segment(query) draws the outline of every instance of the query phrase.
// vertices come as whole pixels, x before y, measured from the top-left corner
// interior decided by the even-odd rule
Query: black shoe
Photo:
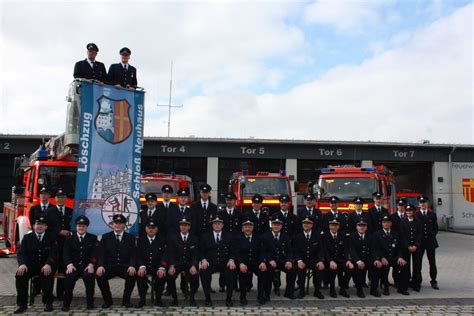
[[[390,287],[384,287],[383,291],[383,295],[387,296],[390,295],[389,288]]]
[[[189,301],[189,305],[192,306],[197,307],[197,304],[194,298],[195,297],[191,297]]]
[[[135,305],[135,308],[141,308],[145,306],[146,305],[146,301],[144,300],[140,300],[138,304]]]
[[[210,307],[212,306],[212,302],[211,299],[205,299],[204,305]]]
[[[219,291],[220,293],[224,293],[225,291],[225,287],[220,287]]]
[[[155,306],[158,307],[163,307],[163,305],[162,300],[157,299],[156,301],[155,299]]]
[[[346,298],[349,298],[350,296],[344,288],[341,288],[339,292],[339,296],[340,295]]]
[[[303,290],[304,291],[299,291],[299,293],[297,297],[299,299],[303,299],[305,296],[305,291]]]
[[[53,311],[53,306],[50,304],[45,304],[44,309],[45,312],[49,312]]]
[[[420,292],[420,287],[418,286],[414,286],[413,289],[415,292]]]
[[[369,288],[369,287],[365,282],[363,285],[364,288]]]
[[[431,287],[436,290],[439,290],[439,288],[437,284],[438,283],[431,283]]]
[[[278,296],[282,295],[280,293],[280,289],[279,288],[275,288],[274,290],[274,294]]]
[[[211,288],[211,293],[213,294],[217,292],[215,290]]]
[[[173,307],[179,306],[179,303],[177,298],[174,298],[171,303],[171,306],[175,306]]]
[[[258,298],[258,302],[260,305],[264,305],[266,302],[267,301],[263,298]]]
[[[293,293],[285,293],[284,296],[285,297],[293,300],[297,298],[296,297]]]
[[[92,304],[88,305],[87,305],[86,309],[89,310],[95,309],[95,306]]]
[[[238,287],[234,289],[236,292],[240,292],[240,288]]]
[[[112,306],[112,302],[104,302],[106,303],[102,304],[101,308],[106,309],[111,307]]]
[[[316,288],[313,294],[313,296],[318,298],[319,299],[324,299],[324,295],[317,289]]]
[[[370,293],[372,296],[377,297],[381,297],[381,296],[380,292],[376,289],[372,290],[371,289]]]
[[[171,294],[169,290],[167,289],[166,289],[163,294],[163,296],[170,296]]]
[[[56,300],[61,301],[65,300],[64,299],[64,296],[62,295],[57,295],[56,298]]]
[[[13,313],[14,314],[19,314],[24,313],[27,309],[27,307],[22,306],[18,306]]]
[[[360,298],[364,298],[366,297],[364,292],[363,289],[357,289],[357,296]]]
[[[240,305],[244,306],[248,304],[248,302],[246,298],[241,298],[240,301]]]
[[[70,309],[70,307],[68,306],[62,306],[61,311],[66,312],[68,312]]]
[[[122,303],[122,306],[126,308],[133,308],[134,306],[132,303],[128,302],[126,303]]]
[[[227,307],[232,307],[233,306],[233,302],[232,299],[228,298],[225,303]]]
[[[408,291],[404,290],[398,289],[397,292],[403,295],[409,295],[410,293]]]

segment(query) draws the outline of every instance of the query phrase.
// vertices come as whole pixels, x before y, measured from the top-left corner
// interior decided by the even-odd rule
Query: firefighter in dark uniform
[[[399,199],[397,202],[397,211],[389,216],[392,222],[392,226],[391,229],[396,232],[400,234],[400,226],[402,221],[405,217],[405,215],[406,207],[407,203],[405,199]]]
[[[262,257],[267,265],[267,271],[265,274],[265,287],[264,300],[269,302],[272,285],[275,275],[276,270],[285,272],[286,276],[286,288],[284,296],[291,299],[295,299],[294,291],[296,275],[296,271],[294,265],[294,260],[290,237],[282,231],[283,223],[279,218],[272,220],[271,231],[264,234],[261,238],[261,248],[263,253]]]
[[[390,267],[394,270],[394,277],[395,284],[398,289],[398,293],[405,295],[410,295],[406,290],[408,286],[408,267],[407,262],[405,259],[407,256],[407,252],[398,233],[392,229],[392,222],[390,216],[385,216],[382,220],[383,229],[378,231],[373,234],[373,252],[377,265],[382,265],[380,273],[380,279],[384,295],[389,295],[389,283],[388,278]]]
[[[438,225],[436,213],[429,209],[429,200],[426,196],[419,197],[419,209],[415,217],[421,222],[421,236],[420,259],[419,271],[416,271],[417,275],[417,279],[419,279],[421,285],[422,278],[421,273],[422,261],[425,251],[426,251],[429,264],[429,272],[431,280],[431,287],[436,290],[439,289],[437,281],[436,251],[439,246],[437,241]]]
[[[250,210],[244,215],[246,218],[254,223],[254,227],[253,234],[260,236],[269,231],[270,229],[270,224],[269,215],[266,211],[262,210],[263,201],[263,197],[259,194],[255,194],[252,198],[252,210]]]
[[[299,229],[298,225],[299,223],[297,216],[289,211],[290,198],[287,194],[280,196],[280,210],[272,214],[272,219],[279,219],[283,223],[282,232],[284,233],[292,240],[296,233]],[[279,296],[280,294],[281,278],[281,274],[280,270],[275,272],[274,287],[274,293]]]
[[[290,197],[285,194],[280,197],[280,210],[273,214],[273,219],[278,218],[283,222],[282,232],[288,235],[291,240],[299,229],[298,225],[299,223],[297,216],[289,210],[290,201]]]
[[[146,232],[145,233],[146,223],[151,219],[153,219],[153,222],[158,225],[160,235],[166,236],[165,231],[166,233],[167,219],[166,210],[163,209],[163,207],[157,207],[157,197],[155,193],[148,193],[145,195],[146,203],[146,207],[140,211],[139,217],[140,223],[140,236],[145,236]]]
[[[108,83],[117,87],[130,88],[137,88],[137,73],[136,68],[130,65],[129,62],[131,51],[129,48],[125,47],[120,50],[121,60],[122,62],[110,65],[107,79]]]
[[[338,277],[338,281],[340,288],[339,294],[344,297],[348,298],[349,296],[346,290],[354,266],[349,258],[349,249],[347,240],[343,234],[339,233],[340,223],[336,220],[332,220],[329,224],[329,230],[324,233],[323,238],[324,251],[326,258],[326,269],[325,274],[329,283],[330,293],[331,297],[336,298],[337,294],[335,290],[335,278]]]
[[[387,209],[382,206],[382,199],[383,195],[384,194],[377,192],[373,194],[374,206],[370,208],[368,210],[370,221],[368,224],[370,229],[369,233],[372,233],[382,229],[382,218],[389,215]]]
[[[43,217],[46,218],[47,216],[47,209],[53,206],[55,206],[49,202],[49,200],[51,195],[50,192],[47,187],[43,186],[40,190],[39,194],[40,196],[40,203],[30,208],[29,216],[29,220],[31,228],[32,228],[37,218]]]
[[[235,208],[236,197],[233,192],[230,192],[225,195],[226,206],[220,209],[218,213],[219,218],[223,219],[224,223],[224,231],[229,232],[232,236],[236,236],[237,234],[241,233],[241,226],[242,216],[243,216],[241,212]]]
[[[370,294],[376,297],[380,297],[381,296],[377,288],[378,287],[381,264],[376,264],[373,252],[373,240],[372,235],[367,234],[367,223],[361,220],[357,225],[357,232],[353,233],[349,236],[349,249],[350,257],[354,266],[354,271],[353,276],[357,292],[357,296],[361,298],[365,297],[363,289],[365,282],[366,272],[368,271],[371,282],[371,287]]]
[[[419,292],[421,284],[421,280],[417,279],[420,275],[416,275],[415,271],[420,271],[421,258],[420,257],[421,237],[422,231],[421,227],[420,222],[415,216],[416,208],[411,205],[407,205],[406,210],[406,218],[402,220],[400,228],[401,233],[401,237],[404,241],[404,244],[408,252],[407,259],[408,271],[410,283],[414,291]],[[410,267],[413,262],[412,274],[410,271],[411,267]]]
[[[80,215],[75,219],[76,227],[76,232],[71,236],[66,238],[63,251],[63,258],[66,269],[64,288],[65,291],[62,311],[69,311],[71,302],[73,297],[73,291],[76,283],[79,278],[83,279],[84,284],[86,291],[86,297],[87,309],[94,309],[95,273],[94,267],[96,263],[98,244],[97,236],[93,234],[88,233],[87,229],[90,223],[86,216]]]
[[[234,252],[233,254],[232,244],[234,236],[223,230],[224,224],[223,220],[217,216],[212,219],[212,231],[204,233],[201,237],[200,244],[200,251],[201,259],[199,264],[201,281],[205,297],[205,306],[212,306],[211,295],[211,288],[212,274],[219,272],[225,276],[225,283],[227,287],[226,292],[226,306],[231,307],[233,304],[232,297],[235,281],[236,283],[237,272]]]
[[[305,282],[308,269],[312,271],[314,288],[314,292],[313,296],[324,300],[324,295],[320,292],[320,287],[322,279],[322,274],[325,267],[324,263],[325,257],[320,230],[313,230],[313,222],[309,216],[302,220],[302,224],[303,230],[294,237],[293,244],[293,248],[295,259],[297,266],[299,293],[298,298],[304,298],[305,294]]]
[[[260,241],[260,237],[256,234],[254,234],[255,223],[248,219],[242,223],[242,232],[236,236],[234,244],[235,250],[235,261],[239,271],[240,297],[240,304],[244,306],[248,304],[247,297],[247,293],[251,283],[252,273],[257,274],[257,298],[259,303],[264,304],[264,274],[266,270],[266,265],[263,261],[261,255],[262,253]]]
[[[178,303],[175,280],[181,272],[185,272],[186,276],[190,284],[190,297],[189,304],[192,306],[197,306],[195,299],[195,294],[199,286],[198,263],[199,257],[198,240],[196,236],[192,234],[190,234],[191,222],[184,218],[179,223],[180,234],[175,234],[170,236],[168,243],[169,267],[167,279],[169,290],[173,299],[171,305],[177,307]]]
[[[86,45],[87,51],[87,59],[76,62],[73,74],[74,78],[79,78],[91,80],[97,80],[103,83],[107,81],[107,76],[106,69],[104,64],[96,60],[96,57],[99,50],[96,44],[90,43]]]
[[[241,232],[242,213],[235,208],[236,198],[235,194],[233,192],[229,192],[225,194],[226,206],[222,208],[218,211],[218,217],[222,219],[224,223],[224,227],[223,230],[229,233],[232,238],[233,238]],[[220,274],[219,281],[220,292],[225,292],[225,279],[224,274]],[[233,289],[237,289],[237,284],[235,284]],[[234,279],[237,281],[237,278]]]
[[[320,210],[315,208],[315,198],[313,194],[307,193],[304,197],[305,202],[305,206],[299,210],[297,216],[299,224],[299,231],[303,230],[302,229],[302,221],[308,217],[312,220],[313,224],[313,230],[322,230],[323,226],[322,219],[322,215]]]
[[[155,293],[154,302],[156,306],[163,307],[162,295],[166,278],[166,270],[168,265],[166,255],[167,257],[167,250],[166,241],[164,237],[158,233],[159,229],[158,223],[155,222],[153,218],[149,218],[145,226],[145,235],[139,238],[137,244],[137,284],[140,300],[136,307],[141,308],[146,305],[146,297],[148,289],[148,276],[152,276]]]
[[[53,293],[52,295],[54,281],[53,277],[56,270],[58,255],[56,236],[47,231],[47,220],[43,217],[36,219],[33,225],[33,232],[26,234],[23,238],[17,255],[17,259],[19,267],[16,272],[17,306],[15,314],[23,313],[27,309],[28,295],[28,281],[33,277],[39,277],[39,284],[42,294],[42,300],[45,305],[44,311],[49,312],[53,310]]]
[[[336,196],[331,196],[329,199],[330,207],[330,211],[323,215],[324,230],[325,228],[326,232],[329,228],[329,222],[336,220],[340,223],[340,226],[339,233],[346,234],[345,228],[346,228],[347,217],[346,214],[338,211],[338,206],[339,198]]]
[[[349,234],[356,232],[356,227],[358,222],[362,220],[367,223],[369,223],[369,216],[368,212],[364,212],[363,210],[364,200],[360,197],[356,197],[353,201],[355,209],[354,212],[350,213],[348,216],[347,220],[348,226],[347,224]],[[370,230],[370,228],[367,229]]]
[[[113,231],[103,235],[100,242],[97,263],[97,283],[101,291],[104,301],[102,308],[109,308],[113,303],[109,283],[109,279],[116,277],[122,277],[125,281],[125,286],[122,301],[122,306],[129,308],[133,307],[130,301],[131,294],[135,285],[136,277],[136,248],[135,237],[125,231],[127,219],[121,214],[117,214],[112,217],[113,224],[112,225]]]
[[[167,217],[169,213],[175,213],[179,209],[176,203],[171,202],[172,195],[174,192],[173,188],[167,184],[161,187],[162,193],[163,201],[157,205],[157,209],[162,221],[163,225],[158,221],[159,233],[166,237],[168,233],[168,228],[166,224],[167,222]]]
[[[195,232],[199,238],[203,233],[211,231],[211,221],[217,214],[217,206],[210,201],[210,192],[212,189],[211,185],[205,184],[200,186],[200,199],[192,203],[191,207],[193,211],[193,217],[196,217],[196,221],[197,225]]]
[[[60,248],[57,268],[59,273],[65,273],[66,269],[63,260],[63,253],[62,251],[66,238],[71,235],[71,223],[73,210],[65,205],[66,197],[66,193],[59,187],[55,195],[56,205],[49,208],[47,212],[48,230],[57,237],[58,244],[59,250]],[[58,278],[56,282],[56,295],[58,300],[63,300],[64,292],[64,279]]]
[[[194,229],[193,226],[196,226],[195,221],[194,215],[192,209],[188,207],[189,194],[189,190],[186,188],[182,188],[177,191],[178,199],[178,203],[177,207],[171,207],[167,215],[168,236],[180,233],[179,224],[182,219],[185,218],[192,223],[191,226],[191,233],[194,233]]]

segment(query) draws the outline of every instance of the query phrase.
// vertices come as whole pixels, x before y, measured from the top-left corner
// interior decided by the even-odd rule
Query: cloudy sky
[[[221,1],[207,2],[185,1],[33,1],[0,1],[1,53],[1,76],[0,133],[19,134],[58,134],[64,130],[66,109],[65,98],[75,62],[86,57],[85,44],[95,42],[100,48],[98,59],[108,65],[119,61],[118,49],[127,45],[132,51],[131,64],[138,68],[139,85],[147,89],[145,136],[167,136],[167,109],[156,104],[168,104],[170,62],[174,61],[174,79],[173,104],[185,106],[172,111],[171,136],[219,137],[416,142],[425,139],[438,143],[474,143],[473,60],[473,3],[465,0],[400,0],[356,0],[276,1]]]

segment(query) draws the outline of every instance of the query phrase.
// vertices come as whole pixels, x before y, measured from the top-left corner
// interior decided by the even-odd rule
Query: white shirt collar
[[[312,233],[311,229],[309,232],[303,231],[305,235],[306,238],[307,236],[308,234],[310,238],[311,236],[311,231]]]
[[[83,235],[82,235],[78,233],[77,234],[78,238],[83,237],[84,238],[86,234],[85,232]]]
[[[185,236],[186,238],[187,239],[188,239],[189,233],[185,235],[181,233],[180,234],[182,239],[184,239]]]
[[[122,68],[126,65],[127,65],[127,70],[129,68],[129,64],[125,64],[121,62]]]
[[[217,234],[219,234],[219,237],[222,238],[222,231],[219,232],[213,231],[214,237],[215,240],[217,236]]]

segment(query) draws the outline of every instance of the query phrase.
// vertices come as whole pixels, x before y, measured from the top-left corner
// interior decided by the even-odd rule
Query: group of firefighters
[[[113,229],[99,239],[88,231],[89,219],[82,215],[75,218],[75,231],[71,231],[72,209],[65,206],[66,193],[60,189],[55,193],[55,205],[49,204],[50,192],[44,186],[40,192],[41,203],[31,208],[30,217],[32,232],[23,237],[18,253],[18,268],[16,273],[17,305],[16,313],[23,313],[27,308],[29,281],[34,282],[37,295],[41,291],[45,311],[52,311],[54,279],[57,279],[56,299],[63,300],[62,311],[69,311],[76,281],[82,277],[86,290],[87,309],[94,309],[94,292],[96,280],[104,301],[102,308],[109,308],[113,303],[109,282],[111,278],[120,277],[125,280],[122,305],[128,308],[145,306],[149,283],[154,287],[153,304],[163,306],[162,295],[171,295],[171,306],[179,305],[175,280],[181,275],[181,289],[190,306],[196,306],[195,295],[201,282],[207,307],[212,305],[211,275],[219,273],[219,291],[225,293],[227,306],[233,306],[233,291],[240,291],[240,305],[247,305],[247,294],[253,286],[253,274],[257,275],[257,303],[264,304],[270,300],[272,289],[275,295],[280,295],[280,273],[286,273],[286,288],[283,295],[289,299],[303,298],[306,294],[305,287],[308,277],[313,279],[315,297],[323,299],[322,289],[329,289],[330,297],[337,297],[335,279],[338,278],[339,296],[348,297],[349,281],[353,279],[358,297],[365,298],[364,287],[370,287],[370,294],[376,297],[389,294],[389,273],[391,268],[394,285],[399,293],[409,296],[408,287],[420,292],[422,259],[426,250],[430,266],[431,287],[437,290],[435,250],[438,246],[436,239],[438,229],[436,215],[431,211],[427,197],[419,198],[419,206],[408,205],[404,199],[397,201],[397,211],[390,215],[381,204],[383,196],[374,192],[374,206],[363,211],[365,201],[358,196],[354,200],[355,211],[348,213],[338,211],[338,197],[330,197],[331,210],[323,215],[315,206],[314,195],[305,194],[305,206],[295,214],[289,209],[291,198],[287,195],[280,196],[280,209],[271,215],[262,209],[263,197],[257,193],[252,199],[252,209],[243,213],[235,207],[236,197],[233,193],[226,193],[226,206],[219,208],[210,200],[211,187],[207,184],[200,187],[200,197],[189,206],[189,193],[187,189],[179,189],[177,203],[170,202],[174,191],[168,184],[162,187],[162,202],[158,203],[155,193],[146,194],[147,205],[139,214],[140,231],[138,238],[126,232],[127,220],[120,212],[112,216],[110,225]],[[129,299],[136,283],[140,301],[134,306]]]

